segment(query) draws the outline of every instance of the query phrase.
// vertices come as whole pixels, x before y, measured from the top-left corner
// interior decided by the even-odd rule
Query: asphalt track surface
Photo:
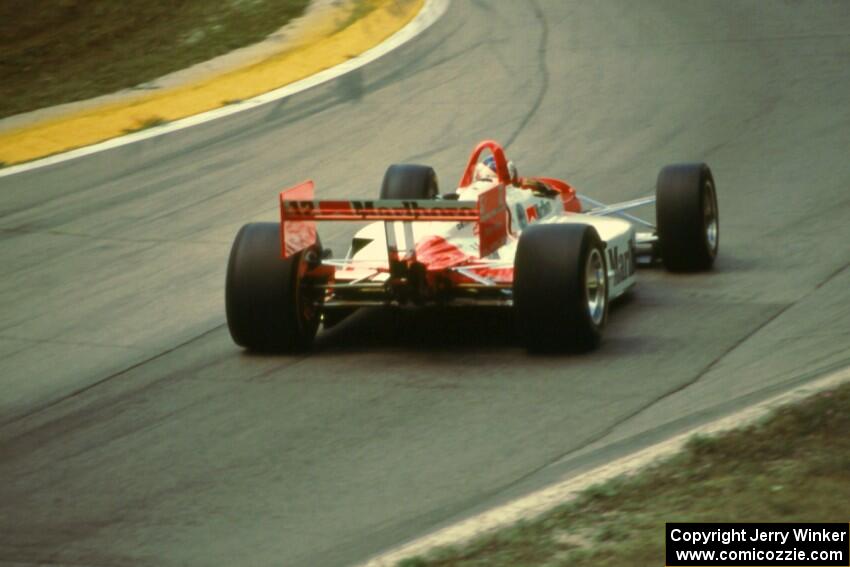
[[[351,563],[456,518],[850,362],[850,4],[843,2],[552,2],[455,1],[442,19],[416,40],[357,72],[278,103],[174,134],[0,181],[0,565],[335,565]],[[515,344],[509,317],[499,312],[425,313],[365,311],[320,338],[315,352],[305,356],[252,356],[231,343],[222,315],[224,270],[231,240],[242,222],[275,219],[277,190],[311,176],[324,197],[375,196],[385,166],[394,161],[434,164],[445,187],[454,184],[470,149],[485,136],[503,141],[522,172],[562,176],[596,199],[612,202],[650,193],[659,167],[679,160],[706,160],[715,171],[721,210],[721,254],[714,273],[687,276],[646,270],[632,298],[614,310],[602,349],[589,356],[531,357]],[[324,241],[341,251],[352,226],[328,226]]]

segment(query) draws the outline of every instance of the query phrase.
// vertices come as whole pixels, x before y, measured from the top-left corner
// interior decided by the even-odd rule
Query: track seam
[[[509,137],[503,147],[507,150],[523,131],[528,124],[540,108],[549,88],[550,78],[550,72],[547,65],[546,54],[548,46],[549,27],[547,22],[537,0],[531,2],[532,11],[541,28],[541,33],[538,51],[539,68],[542,78],[542,83],[536,99],[532,106],[523,118],[514,133]]]

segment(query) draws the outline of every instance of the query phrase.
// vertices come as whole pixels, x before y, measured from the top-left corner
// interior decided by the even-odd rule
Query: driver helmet
[[[474,173],[473,181],[480,181],[484,180],[488,181],[492,181],[498,178],[496,162],[494,156],[488,156],[487,158],[477,164]],[[515,165],[512,161],[508,161],[507,164],[508,171],[511,183],[516,183],[518,176],[517,169]]]

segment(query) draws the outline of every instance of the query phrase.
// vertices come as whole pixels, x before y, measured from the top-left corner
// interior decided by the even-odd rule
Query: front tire
[[[603,244],[594,227],[582,224],[555,224],[551,225],[533,225],[521,233],[515,258],[514,271],[513,300],[521,338],[529,351],[544,352],[561,351],[584,352],[595,348],[599,345],[608,313],[608,283]]]
[[[276,223],[253,223],[243,226],[237,235],[232,246],[227,269],[225,299],[228,328],[235,343],[247,349],[256,351],[299,352],[309,348],[315,338],[321,314],[321,294],[314,294],[309,286],[305,285],[304,276],[307,271],[307,255],[316,251],[306,250],[286,259],[280,259],[280,225]]]
[[[715,186],[710,168],[705,163],[669,165],[663,168],[658,176],[656,191],[656,215],[659,245],[662,261],[669,271],[703,271],[711,268],[717,255],[719,243],[719,218]]]

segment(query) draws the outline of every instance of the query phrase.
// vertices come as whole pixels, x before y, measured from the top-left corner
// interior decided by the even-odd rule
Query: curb
[[[575,498],[583,491],[594,485],[625,475],[636,473],[659,459],[667,458],[682,450],[693,435],[713,435],[745,426],[766,417],[776,408],[800,401],[819,392],[837,387],[850,380],[850,367],[845,367],[781,394],[729,415],[692,429],[611,462],[548,486],[534,492],[393,548],[362,563],[357,567],[390,567],[405,559],[426,554],[435,548],[461,545],[522,520],[528,520],[541,515]]]
[[[295,83],[354,59],[375,48],[409,24],[422,10],[427,0],[374,0],[376,7],[365,16],[343,29],[303,46],[294,48],[245,67],[194,83],[100,107],[72,113],[68,115],[6,132],[0,135],[0,163],[18,164],[98,143],[161,124],[166,124],[213,110],[242,105],[235,104]],[[12,171],[0,171],[3,176],[17,172],[19,168],[5,168]]]

